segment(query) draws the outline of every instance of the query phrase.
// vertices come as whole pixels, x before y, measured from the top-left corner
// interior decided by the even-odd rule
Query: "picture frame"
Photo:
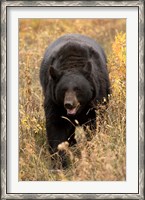
[[[2,118],[1,123],[1,199],[24,199],[22,198],[31,199],[95,199],[144,199],[144,134],[144,71],[144,2],[139,0],[139,1],[108,1],[34,1],[30,2],[26,1],[13,1],[1,1],[1,56],[2,60],[1,65],[1,114]],[[131,7],[133,8],[137,8],[138,12],[138,72],[138,112],[135,114],[138,114],[138,133],[136,133],[138,137],[138,145],[136,147],[138,154],[138,173],[136,174],[137,180],[137,191],[133,192],[133,188],[130,192],[119,193],[115,192],[108,192],[80,193],[76,192],[72,193],[58,193],[57,191],[52,193],[46,193],[42,192],[38,193],[32,192],[33,193],[21,192],[9,192],[7,188],[10,188],[9,177],[11,172],[8,167],[9,161],[11,158],[9,153],[7,149],[10,142],[11,137],[9,135],[11,131],[9,127],[12,115],[10,117],[8,113],[11,108],[9,103],[11,95],[9,87],[11,83],[9,79],[12,71],[8,68],[9,64],[9,56],[10,52],[9,46],[10,40],[8,30],[8,26],[11,26],[8,16],[10,11],[13,7],[17,7],[17,9],[25,7],[31,9],[32,7],[36,8],[47,7],[52,8],[56,7],[60,8],[67,7],[89,7],[87,8],[95,7],[99,8],[106,7],[104,8],[111,7],[118,8],[125,7],[126,9]],[[16,48],[17,48],[16,53],[18,52],[18,48],[17,43]],[[19,115],[14,115],[14,119]],[[23,188],[23,183],[19,186]],[[34,183],[29,183],[33,186]],[[83,188],[85,186],[81,183]],[[76,182],[74,184],[78,185]],[[17,140],[18,138],[14,139]]]

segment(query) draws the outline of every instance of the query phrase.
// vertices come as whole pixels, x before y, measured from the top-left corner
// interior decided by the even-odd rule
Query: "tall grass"
[[[86,180],[90,181],[95,180],[107,181],[124,180],[126,179],[126,45],[125,24],[125,20],[78,20],[62,20],[58,19],[46,20],[28,20],[19,20],[19,105],[19,180],[33,180],[42,181],[51,180],[82,181]],[[50,171],[50,156],[47,148],[44,111],[43,110],[43,96],[41,87],[39,81],[39,73],[40,65],[45,48],[53,41],[57,38],[66,33],[78,33],[90,36],[99,42],[104,48],[107,54],[109,74],[111,82],[112,92],[107,109],[98,104],[99,109],[97,109],[97,127],[96,132],[94,135],[88,130],[90,135],[92,135],[92,139],[87,142],[86,134],[82,127],[76,124],[76,138],[78,142],[75,146],[69,148],[67,142],[60,145],[59,148],[65,150],[68,156],[70,164],[68,170]],[[103,112],[103,119],[102,116],[102,110]]]

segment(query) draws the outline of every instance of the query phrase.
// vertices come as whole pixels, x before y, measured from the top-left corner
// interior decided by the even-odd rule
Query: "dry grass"
[[[47,181],[64,180],[68,181],[100,180],[105,181],[126,180],[126,104],[126,55],[125,20],[62,20],[58,19],[46,20],[28,20],[19,20],[19,180]],[[45,129],[45,120],[43,108],[43,99],[42,90],[39,81],[39,72],[41,60],[46,47],[57,38],[66,33],[78,33],[90,36],[98,41],[104,48],[107,54],[108,60],[108,69],[109,69],[112,88],[112,95],[107,109],[104,109],[104,116],[102,121],[100,113],[103,108],[101,106],[100,110],[97,110],[97,130],[91,141],[86,141],[85,133],[82,128],[78,126],[76,129],[76,135],[78,142],[77,146],[68,148],[67,144],[63,144],[60,148],[64,148],[69,156],[70,162],[70,166],[67,170],[53,171],[49,171],[50,161],[50,156],[47,149]]]

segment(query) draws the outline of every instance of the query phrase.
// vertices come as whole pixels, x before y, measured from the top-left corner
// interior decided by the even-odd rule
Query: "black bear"
[[[69,34],[61,37],[54,42],[47,48],[43,59],[41,64],[40,73],[40,81],[42,86],[45,99],[44,100],[44,107],[46,119],[46,126],[49,148],[50,153],[52,154],[58,151],[58,146],[62,142],[68,141],[70,145],[76,144],[75,137],[75,127],[69,121],[77,120],[80,126],[88,123],[90,127],[96,128],[96,113],[94,107],[97,103],[102,101],[104,97],[107,99],[110,92],[110,86],[108,73],[106,65],[106,58],[105,54],[103,50],[96,42],[96,41],[86,36],[78,34]],[[67,165],[63,150],[58,152],[61,159],[62,167],[65,167]],[[67,120],[63,117],[67,117],[69,120]]]

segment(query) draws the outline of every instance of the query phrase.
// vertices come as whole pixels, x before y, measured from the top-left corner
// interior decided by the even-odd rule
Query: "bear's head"
[[[56,103],[64,107],[67,113],[67,115],[72,116],[79,114],[84,107],[91,103],[92,99],[94,98],[96,94],[96,90],[93,84],[91,76],[92,72],[92,66],[90,62],[87,62],[87,63],[83,68],[79,69],[73,69],[63,70],[59,71],[59,70],[52,67],[50,67],[49,74],[50,72],[51,79],[54,83],[53,94],[54,92],[54,99]]]

